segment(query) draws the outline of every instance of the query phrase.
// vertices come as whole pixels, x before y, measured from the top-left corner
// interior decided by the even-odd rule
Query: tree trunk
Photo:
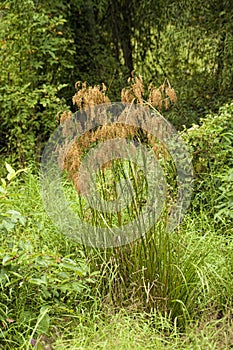
[[[112,24],[112,31],[113,41],[115,45],[115,50],[119,57],[119,50],[119,46],[121,48],[124,60],[125,65],[127,69],[130,76],[134,68],[133,63],[133,52],[131,40],[132,38],[132,6],[130,6],[130,1],[128,0],[121,1],[117,0],[112,3],[111,10],[111,15],[113,23]],[[118,56],[117,59],[120,60]]]

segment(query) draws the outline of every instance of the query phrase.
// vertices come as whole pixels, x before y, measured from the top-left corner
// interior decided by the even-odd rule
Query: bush
[[[0,75],[1,84],[0,91],[1,129],[2,138],[0,148],[3,152],[24,164],[29,158],[38,160],[43,143],[55,126],[55,116],[58,111],[65,108],[65,101],[58,97],[58,92],[65,87],[63,83],[72,68],[73,51],[69,47],[72,42],[68,33],[64,32],[65,20],[60,16],[54,15],[51,9],[46,11],[40,3],[36,4],[31,0],[21,2],[14,0],[6,0],[1,4],[0,11],[1,20],[0,25],[0,59],[3,65]]]
[[[81,303],[87,302],[90,298],[91,286],[95,281],[97,273],[91,273],[89,264],[83,253],[75,244],[72,248],[72,242],[67,242],[66,236],[60,235],[51,225],[44,211],[39,194],[39,185],[35,177],[30,174],[30,169],[22,169],[15,171],[10,165],[6,164],[8,174],[2,181],[0,188],[0,309],[0,349],[19,349],[18,345],[24,343],[20,348],[26,349],[30,339],[47,333],[52,324],[52,319],[64,315],[68,316],[75,314]]]
[[[214,115],[210,114],[205,118],[201,120],[201,125],[194,125],[183,135],[190,146],[192,151],[195,174],[196,194],[196,198],[198,202],[202,202],[207,207],[209,212],[214,214],[218,217],[223,216],[232,217],[232,199],[233,197],[232,186],[233,148],[233,103],[227,104],[220,108],[219,113]]]

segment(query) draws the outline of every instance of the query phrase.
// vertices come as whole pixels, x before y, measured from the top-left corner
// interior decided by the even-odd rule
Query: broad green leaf
[[[9,255],[5,255],[7,256],[4,256],[2,260],[2,264],[3,266],[7,265],[8,262],[12,260],[10,259],[13,258]]]
[[[1,178],[1,181],[3,185],[4,190],[5,189],[7,185],[5,179],[3,178]],[[2,188],[2,187],[1,186],[1,188]]]
[[[15,171],[9,163],[5,162],[5,165],[8,172],[8,173],[12,174],[10,173],[15,173]]]
[[[32,284],[34,284],[39,286],[43,285],[47,285],[47,281],[43,279],[36,278],[32,278],[28,281]]]
[[[15,225],[15,223],[11,221],[7,220],[3,220],[2,223],[2,225],[0,225],[8,231],[10,231],[14,229]]]

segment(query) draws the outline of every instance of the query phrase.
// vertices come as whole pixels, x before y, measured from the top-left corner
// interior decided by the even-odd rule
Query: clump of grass
[[[143,135],[145,143],[152,150],[170,178],[170,191],[158,225],[152,225],[151,230],[140,239],[125,246],[103,250],[86,248],[86,253],[89,258],[93,258],[93,266],[97,266],[101,273],[99,284],[96,295],[106,302],[115,307],[124,307],[130,304],[141,310],[152,311],[157,310],[183,326],[191,319],[201,314],[203,310],[210,308],[224,308],[225,303],[232,302],[229,291],[231,287],[230,276],[232,268],[228,262],[222,273],[221,269],[225,263],[225,256],[217,250],[218,237],[215,233],[215,228],[207,219],[207,231],[197,235],[199,224],[189,216],[186,223],[171,234],[166,231],[166,226],[169,215],[169,209],[174,201],[176,193],[176,173],[170,156],[159,142],[149,134],[144,134],[137,128],[112,123],[108,125],[92,130],[81,137],[72,145],[63,158],[61,168],[67,171],[68,175],[75,185],[80,196],[80,181],[78,173],[84,155],[100,142],[119,137],[131,140],[136,138],[140,144]],[[101,226],[107,223],[108,228],[121,226],[134,219],[143,207],[147,194],[147,188],[145,179],[135,166],[127,164],[128,171],[122,162],[115,161],[109,163],[105,163],[98,176],[98,184],[100,193],[105,200],[113,200],[117,198],[117,183],[128,176],[132,182],[135,195],[133,205],[128,207],[122,212],[118,211],[114,214],[103,214],[91,208],[91,204],[78,197],[78,205],[76,209],[84,221],[91,221],[93,225]],[[167,108],[177,100],[176,93],[167,80],[158,88],[151,85],[145,88],[142,77],[130,77],[128,87],[122,90],[122,102],[131,103],[130,108],[135,104],[148,106],[145,102],[160,109]],[[79,109],[92,106],[94,101],[101,104],[105,99],[105,87],[101,91],[99,87],[87,89],[85,83],[77,94],[77,105]],[[223,284],[226,291],[225,297],[220,297]],[[81,185],[85,187],[86,177]]]
[[[231,275],[233,270],[232,243],[229,235],[224,237],[211,219],[203,211],[202,216],[190,211],[181,226],[173,232],[167,233],[166,224],[169,213],[165,210],[161,215],[159,223],[139,239],[125,246],[109,248],[105,250],[94,248],[85,248],[85,252],[91,262],[92,266],[100,271],[100,276],[94,291],[96,298],[100,298],[107,307],[119,308],[131,306],[133,310],[148,312],[160,312],[181,327],[185,327],[191,320],[199,317],[208,310],[222,310],[223,313],[232,306],[232,298],[231,291],[233,286]],[[110,226],[125,225],[129,220],[133,220],[134,216],[141,207],[146,199],[146,187],[143,181],[143,177],[136,177],[134,185],[136,196],[135,206],[113,216],[105,216],[105,221]],[[112,180],[109,173],[100,174],[99,183],[103,197],[107,199],[116,198],[116,184],[124,173],[122,163],[113,164]],[[85,220],[92,220],[93,224],[99,225],[103,224],[102,217],[94,210],[87,215],[83,201],[79,203],[77,210],[83,209],[84,214],[79,213]],[[111,187],[107,186],[109,180]]]
[[[130,305],[137,310],[145,310],[149,312],[156,310],[167,316],[182,327],[190,321],[208,310],[225,310],[233,305],[231,293],[232,285],[231,274],[233,270],[232,261],[232,243],[225,237],[219,236],[211,222],[205,223],[206,227],[202,234],[198,233],[200,223],[189,217],[179,231],[168,234],[161,225],[137,241],[124,247],[110,249],[106,252],[100,251],[96,252],[99,257],[99,265],[102,272],[102,282],[100,286],[101,293],[111,305],[123,307]]]

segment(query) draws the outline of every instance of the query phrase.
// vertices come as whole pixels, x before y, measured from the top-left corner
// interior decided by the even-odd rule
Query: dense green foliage
[[[136,327],[141,334],[138,340],[142,347],[150,349],[154,340],[162,350],[165,346],[163,337],[170,337],[172,349],[176,338],[177,348],[189,349],[189,337],[203,345],[208,341],[211,345],[210,349],[222,349],[228,342],[228,338],[223,341],[224,332],[231,332],[232,284],[233,259],[232,254],[232,226],[225,221],[216,225],[209,215],[207,206],[198,212],[196,208],[188,213],[180,229],[168,235],[161,224],[154,233],[125,247],[107,250],[89,249],[80,246],[55,229],[48,217],[41,202],[38,179],[31,172],[29,168],[17,173],[7,164],[7,177],[0,188],[1,223],[0,274],[0,317],[2,329],[0,334],[2,349],[30,349],[30,344],[37,340],[40,345],[52,343],[57,350],[66,347],[77,349],[88,349],[91,344],[101,344],[103,337],[101,333],[107,331],[106,338],[107,350],[111,347],[112,334],[106,324],[111,321],[113,329],[126,328],[124,336],[129,340],[121,345],[123,350],[133,341],[129,339],[131,327]],[[193,319],[199,329],[206,328],[208,336],[198,340],[191,331],[187,338],[181,337],[180,331],[188,330]],[[118,312],[122,307],[131,315],[115,322]],[[93,324],[91,320],[98,323],[100,338],[92,337]],[[213,189],[205,186],[203,196],[215,195]],[[144,338],[144,326],[151,342]],[[220,333],[216,331],[215,326],[223,328]],[[208,338],[216,332],[210,342]],[[157,339],[159,330],[161,338]],[[80,348],[77,342],[81,341]],[[209,318],[209,323],[204,319]]]
[[[0,153],[0,335],[0,349],[43,349],[197,349],[224,350],[232,348],[233,272],[233,105],[232,101],[233,79],[233,8],[230,0],[182,1],[76,0],[71,1],[59,0],[3,0],[0,4]],[[172,107],[162,113],[177,128],[190,149],[194,170],[194,191],[191,204],[180,226],[170,233],[165,230],[168,216],[167,206],[162,214],[158,225],[153,226],[142,238],[123,247],[103,249],[86,247],[77,243],[56,229],[46,212],[41,198],[38,168],[44,146],[56,126],[56,115],[66,110],[77,111],[81,105],[72,103],[76,81],[87,82],[82,88],[88,98],[92,99],[90,85],[105,83],[107,88],[106,95],[113,101],[120,100],[121,89],[127,87],[127,80],[133,71],[143,76],[145,87],[151,82],[156,86],[163,86],[163,95],[168,85],[173,94]],[[135,195],[135,207],[144,205],[147,193],[144,176],[129,162],[116,161],[111,169],[103,170],[97,179],[101,196],[110,201],[118,195],[117,183],[130,174]],[[63,187],[70,206],[82,219],[114,227],[135,217],[134,205],[115,215],[103,215],[89,207],[65,175]],[[171,159],[167,157],[159,161],[167,176],[171,203],[176,192],[176,173]],[[96,98],[105,97],[105,88],[95,88]]]
[[[6,0],[1,3],[0,12],[0,58],[3,63],[0,76],[1,84],[0,92],[1,128],[2,136],[0,146],[3,152],[11,156],[16,155],[21,163],[33,157],[38,159],[44,142],[53,128],[57,112],[64,109],[65,103],[71,106],[71,99],[76,81],[85,81],[89,84],[105,83],[111,100],[119,100],[119,94],[132,70],[142,74],[146,81],[160,85],[164,79],[168,77],[178,94],[178,105],[166,115],[178,129],[184,124],[189,126],[210,111],[217,111],[220,106],[232,98],[233,72],[232,66],[233,52],[232,7],[229,1],[186,2],[178,1],[136,1],[120,0],[113,2],[108,0],[68,1],[61,0],[40,2],[31,0],[21,2],[17,0]]]
[[[196,196],[194,203],[208,207],[208,214],[215,216],[215,218],[232,220],[232,205],[233,201],[232,180],[233,156],[233,103],[229,105],[225,105],[221,107],[218,114],[210,114],[201,120],[201,125],[194,125],[184,133],[185,139],[189,142],[193,156],[193,163],[195,172],[196,186],[195,190]]]
[[[58,110],[64,108],[65,100],[58,97],[58,92],[65,86],[64,82],[68,80],[68,72],[73,68],[71,59],[74,51],[70,46],[72,41],[69,37],[63,37],[62,31],[65,25],[65,20],[59,15],[53,15],[47,11],[40,5],[36,5],[30,0],[22,2],[16,1],[6,1],[1,5],[0,40],[1,44],[0,57],[2,63],[1,76],[0,98],[1,118],[1,147],[3,151],[19,157],[18,161],[22,164],[29,159],[39,159],[42,149],[43,142],[48,138],[49,134],[55,127],[55,116]]]

